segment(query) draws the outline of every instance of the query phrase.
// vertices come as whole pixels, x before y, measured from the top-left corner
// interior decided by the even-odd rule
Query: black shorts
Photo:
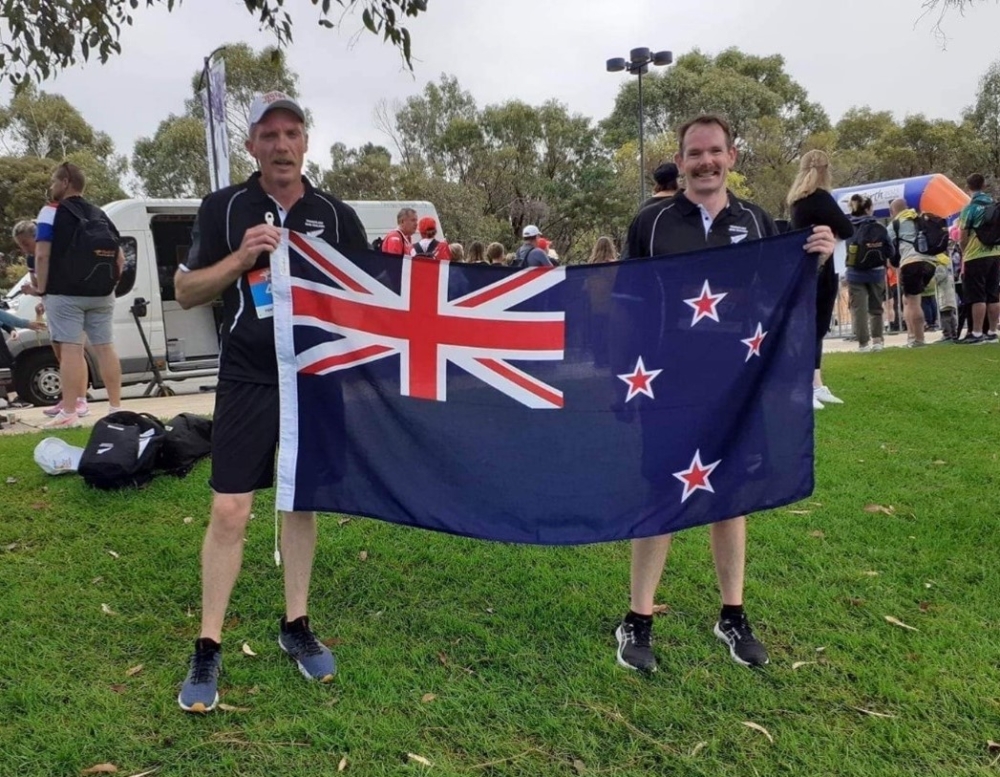
[[[963,298],[966,303],[1000,303],[1000,257],[981,257],[965,263],[964,267]]]
[[[900,268],[899,276],[903,294],[914,296],[919,296],[924,292],[935,274],[935,268],[933,264],[923,261],[909,263]]]
[[[274,486],[275,458],[279,435],[279,389],[277,385],[270,385],[220,380],[217,387],[212,436],[212,463],[210,485],[215,492],[225,494],[240,494]]]

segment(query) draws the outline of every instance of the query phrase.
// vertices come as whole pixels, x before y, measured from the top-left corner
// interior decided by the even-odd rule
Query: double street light
[[[657,66],[663,66],[670,65],[674,59],[671,51],[660,51],[652,53],[649,48],[635,48],[630,51],[629,59],[619,58],[608,59],[606,65],[608,72],[618,72],[625,71],[638,77],[638,118],[639,134],[640,170],[640,204],[646,200],[644,156],[644,137],[643,130],[644,116],[642,82],[642,75],[648,72],[650,65]]]

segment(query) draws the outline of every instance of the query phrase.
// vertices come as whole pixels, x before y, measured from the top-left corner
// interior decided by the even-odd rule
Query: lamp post
[[[638,76],[638,117],[640,164],[640,204],[646,200],[644,157],[644,132],[643,128],[644,118],[642,83],[642,75],[647,73],[650,65],[659,66],[665,66],[671,64],[673,60],[672,51],[659,51],[652,54],[649,48],[642,47],[630,50],[629,60],[622,58],[607,59],[606,66],[608,72],[619,72],[624,71]]]

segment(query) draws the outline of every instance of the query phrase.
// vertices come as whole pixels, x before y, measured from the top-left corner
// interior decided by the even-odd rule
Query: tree
[[[76,63],[89,61],[92,55],[103,64],[122,51],[121,39],[123,28],[133,24],[135,14],[152,7],[164,7],[171,12],[181,4],[181,0],[76,0],[72,2],[53,2],[49,0],[0,0],[0,18],[4,19],[9,35],[0,38],[0,73],[16,85],[29,81],[40,81]],[[338,27],[341,22],[329,18],[334,1],[347,13],[360,8],[363,26],[372,34],[378,34],[398,48],[406,64],[411,67],[411,36],[403,21],[426,10],[426,0],[310,0],[313,7],[319,10],[318,24],[328,28]],[[279,45],[285,45],[292,42],[293,17],[285,8],[285,0],[242,0],[247,12],[258,18],[261,26],[274,34]]]
[[[975,104],[966,110],[964,116],[966,124],[975,132],[981,142],[981,173],[989,176],[996,180],[1000,180],[1000,60],[996,60],[988,69],[980,81]]]
[[[161,122],[154,136],[138,138],[131,160],[147,196],[188,197],[202,196],[209,191],[208,157],[205,138],[203,107],[198,92],[202,75],[200,70],[191,76],[192,96],[185,101],[185,113],[181,116],[171,115]],[[246,43],[226,44],[221,54],[226,66],[226,111],[229,140],[230,180],[237,181],[247,178],[255,166],[243,147],[243,140],[248,136],[250,107],[255,95],[276,88],[297,97],[298,75],[289,68],[283,51],[275,47],[266,47],[257,53]]]

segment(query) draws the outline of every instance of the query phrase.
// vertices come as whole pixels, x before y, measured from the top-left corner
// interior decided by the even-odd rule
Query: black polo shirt
[[[192,244],[186,265],[189,270],[201,269],[219,262],[239,248],[245,232],[251,227],[265,223],[270,213],[274,225],[318,237],[330,244],[355,249],[368,249],[368,243],[364,227],[352,208],[331,195],[317,190],[304,177],[305,193],[288,211],[282,224],[278,204],[260,187],[260,173],[254,173],[246,182],[214,192],[202,200],[192,237]],[[266,305],[259,305],[264,288],[269,291],[269,253],[261,253],[254,267],[223,292],[223,322],[221,332],[220,379],[276,385],[278,381],[272,312]],[[254,287],[259,287],[257,301],[254,297]]]
[[[742,200],[730,193],[728,205],[712,220],[707,211],[689,200],[683,191],[671,198],[665,198],[661,204],[653,204],[641,209],[629,228],[627,257],[634,258],[668,255],[734,244],[747,239],[753,240],[779,234],[774,221],[764,210],[753,204]]]

